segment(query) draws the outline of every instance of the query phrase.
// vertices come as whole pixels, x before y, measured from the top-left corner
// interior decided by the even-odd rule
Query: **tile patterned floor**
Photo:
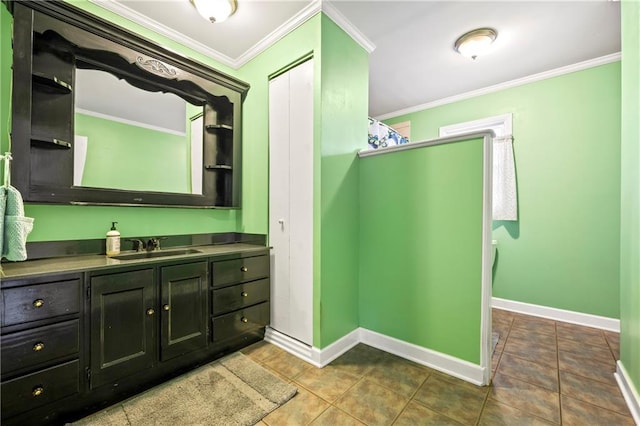
[[[297,425],[533,425],[635,425],[613,376],[619,353],[619,336],[615,333],[498,310],[493,310],[493,329],[501,335],[492,360],[492,386],[479,387],[365,345],[358,345],[324,368],[319,369],[268,343],[261,342],[244,349],[244,353],[298,388],[299,392],[293,399],[264,418],[260,426]]]

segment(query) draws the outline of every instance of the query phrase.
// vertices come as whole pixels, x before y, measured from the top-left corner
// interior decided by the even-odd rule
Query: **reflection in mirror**
[[[75,126],[74,161],[74,186],[126,190],[197,194],[202,194],[203,107],[191,104],[174,94],[170,93],[144,91],[106,72],[95,70],[77,68],[75,76]]]

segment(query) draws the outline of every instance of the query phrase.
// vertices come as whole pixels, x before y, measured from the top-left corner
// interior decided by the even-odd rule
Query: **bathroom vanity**
[[[190,247],[186,254],[119,260],[96,254],[42,259],[3,265],[6,276],[1,282],[0,303],[3,309],[0,315],[2,425],[59,424],[98,410],[188,370],[262,339],[270,318],[269,299],[269,249],[261,244],[236,243]]]
[[[12,142],[11,181],[26,202],[74,205],[152,206],[235,209],[241,207],[242,149],[242,106],[249,84],[166,48],[63,0],[3,2],[13,16]],[[231,233],[170,236],[160,251],[125,254],[117,258],[104,256],[104,240],[63,241],[30,243],[28,262],[2,264],[5,275],[0,282],[1,414],[3,425],[59,424],[96,411],[179,374],[263,338],[269,319],[269,253],[264,237]]]

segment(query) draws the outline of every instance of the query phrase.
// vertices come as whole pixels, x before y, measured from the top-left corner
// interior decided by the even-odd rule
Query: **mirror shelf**
[[[177,54],[62,1],[15,1],[9,3],[14,19],[14,68],[12,121],[13,183],[21,192],[25,201],[82,205],[172,206],[203,208],[239,208],[241,196],[241,145],[242,103],[249,87],[246,83]],[[105,84],[79,77],[96,71],[111,78],[117,86],[95,92],[86,88],[102,88]],[[133,98],[139,98],[142,103],[134,105]]]

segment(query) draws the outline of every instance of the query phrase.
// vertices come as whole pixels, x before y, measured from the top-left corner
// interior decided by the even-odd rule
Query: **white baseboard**
[[[438,352],[413,344],[378,333],[364,328],[360,328],[360,334],[361,342],[368,345],[440,371],[444,373],[480,386],[489,384],[484,382],[484,370],[481,366]]]
[[[270,327],[266,327],[264,339],[267,342],[279,347],[284,350],[318,367],[323,367],[314,361],[312,354],[312,347],[288,336]]]
[[[340,356],[361,342],[360,335],[360,329],[358,328],[344,336],[325,348],[321,349],[314,347],[312,349],[312,356],[315,362],[323,367],[327,365],[332,361]]]
[[[614,375],[625,400],[636,424],[640,425],[640,396],[629,377],[621,361],[617,361],[617,369]]]
[[[305,344],[268,326],[265,332],[264,340],[306,361],[319,368],[322,368],[356,345],[360,342],[359,333],[359,329],[354,330],[330,345],[323,349],[316,348]]]
[[[325,348],[321,349],[307,345],[267,326],[264,340],[277,346],[297,357],[306,361],[319,368],[323,367],[359,343],[365,344],[429,367],[479,386],[489,384],[484,382],[484,370],[481,366],[438,352],[363,328],[356,329]]]
[[[616,332],[620,333],[620,321],[617,319],[589,314],[537,305],[493,297],[492,300],[492,307],[498,309],[506,310],[529,315],[590,327]]]

